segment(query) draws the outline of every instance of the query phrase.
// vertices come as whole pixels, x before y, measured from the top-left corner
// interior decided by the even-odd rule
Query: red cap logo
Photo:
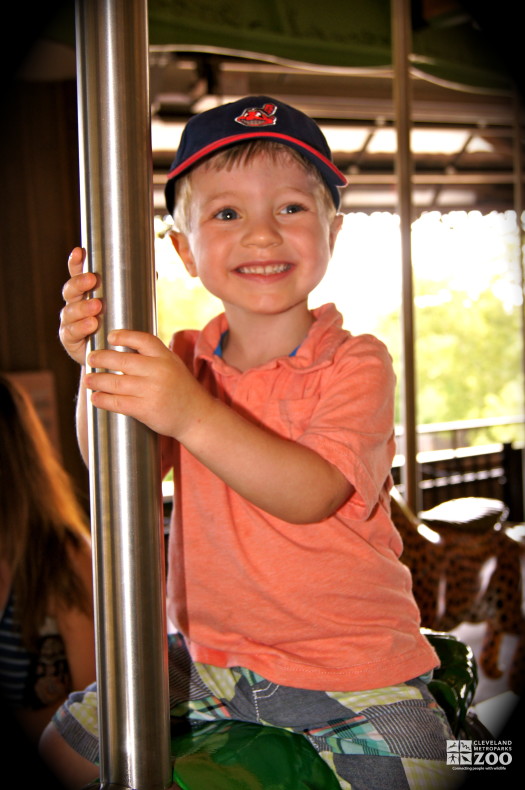
[[[242,114],[235,118],[235,121],[245,126],[252,127],[261,127],[276,124],[276,115],[277,105],[269,103],[260,108],[246,108]]]

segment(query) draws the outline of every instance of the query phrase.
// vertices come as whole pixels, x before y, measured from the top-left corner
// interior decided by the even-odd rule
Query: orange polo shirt
[[[223,314],[212,320],[202,332],[186,331],[175,334],[170,347],[181,356],[200,382],[214,395],[238,411],[284,437],[308,446],[340,469],[356,489],[354,494],[333,516],[316,524],[294,525],[270,515],[239,496],[174,440],[163,440],[163,472],[174,467],[175,497],[169,547],[168,612],[173,623],[185,635],[193,660],[221,667],[244,666],[279,684],[319,690],[364,690],[392,685],[423,674],[440,663],[426,639],[419,633],[420,615],[412,595],[410,573],[399,559],[403,544],[389,517],[390,470],[394,454],[393,413],[395,379],[389,354],[382,342],[370,335],[354,336],[342,328],[342,318],[333,304],[314,310],[316,320],[294,356],[279,358],[243,373],[229,366],[215,352],[228,322]]]

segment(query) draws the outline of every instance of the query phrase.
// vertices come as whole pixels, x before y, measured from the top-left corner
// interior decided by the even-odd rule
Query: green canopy
[[[274,58],[326,67],[330,69],[359,69],[390,68],[392,63],[390,12],[390,0],[302,0],[148,0],[150,45],[170,48],[222,52],[233,52],[264,59]],[[508,91],[512,84],[507,69],[494,48],[488,44],[487,37],[464,12],[414,19],[412,66],[432,79],[439,79],[449,84],[490,91]],[[63,6],[43,32],[47,37],[74,45],[74,1]]]

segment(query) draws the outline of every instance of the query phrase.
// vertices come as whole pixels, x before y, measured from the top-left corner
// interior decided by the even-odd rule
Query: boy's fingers
[[[147,332],[125,329],[111,330],[108,336],[108,341],[113,345],[133,349],[141,354],[145,356],[158,356],[167,351],[166,347],[159,338]]]
[[[109,370],[131,373],[130,368],[126,358],[132,354],[105,349],[95,351],[88,353],[87,362],[92,369],[97,370],[105,369]]]
[[[101,304],[100,300],[84,300],[69,302],[63,307],[60,313],[60,318],[62,326],[67,326],[72,325],[87,318],[97,317],[101,310]]]
[[[60,330],[60,335],[66,342],[69,336],[69,338],[76,343],[85,341],[87,336],[92,334],[97,331],[98,323],[95,316],[86,316],[88,317],[69,323],[65,322],[64,321]]]
[[[96,273],[89,271],[84,271],[85,251],[79,247],[75,247],[71,253],[68,260],[68,267],[71,277],[65,284],[62,290],[62,295],[65,302],[69,301],[81,299],[86,297],[90,291],[94,291],[100,284],[100,278]]]
[[[146,371],[149,370],[146,355],[129,352],[118,351],[107,349],[101,349],[90,353],[87,360],[92,369],[117,371],[129,375],[136,375],[140,376],[148,375]]]
[[[85,378],[86,386],[90,389],[97,391],[113,394],[118,394],[122,395],[135,391],[135,386],[134,382],[130,381],[130,377],[111,373],[97,372],[99,373],[88,373]]]
[[[68,268],[72,277],[82,272],[83,268],[83,264],[85,259],[85,251],[80,247],[75,247],[71,252],[68,261]]]
[[[133,375],[141,377],[148,376],[152,366],[149,361],[166,353],[172,358],[171,352],[168,351],[160,339],[148,333],[131,330],[114,330],[108,334],[108,340],[112,345],[130,349],[130,351],[126,351],[110,349],[100,349],[90,352],[86,361],[93,370],[108,370],[129,375]]]
[[[68,302],[85,298],[86,294],[96,287],[97,279],[95,274],[90,272],[82,273],[76,275],[66,282],[62,290],[62,296],[64,301]]]

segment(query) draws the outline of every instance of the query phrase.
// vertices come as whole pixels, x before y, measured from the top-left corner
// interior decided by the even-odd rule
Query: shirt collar
[[[306,337],[293,356],[286,356],[271,360],[260,367],[256,370],[270,369],[280,365],[288,366],[299,371],[304,371],[330,364],[336,349],[350,334],[342,328],[343,318],[333,303],[329,303],[313,310],[314,320]],[[235,369],[230,367],[216,352],[220,346],[221,338],[228,329],[226,314],[222,313],[209,322],[199,334],[195,348],[195,362],[206,361],[216,370],[222,374],[230,375],[240,373]]]

